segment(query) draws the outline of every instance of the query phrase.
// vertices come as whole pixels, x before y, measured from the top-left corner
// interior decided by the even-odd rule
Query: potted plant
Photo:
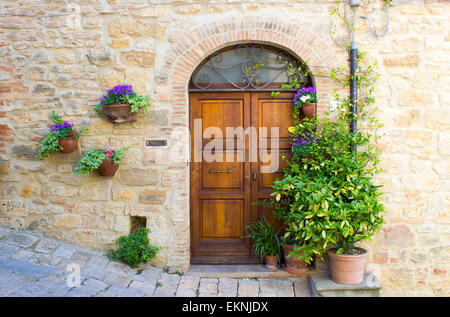
[[[117,85],[108,91],[100,100],[95,109],[98,113],[102,113],[106,116],[108,121],[113,123],[132,122],[136,121],[138,110],[143,109],[144,113],[148,111],[150,103],[150,96],[142,96],[133,91],[132,85]]]
[[[118,150],[113,150],[93,149],[88,152],[84,153],[81,158],[76,164],[74,174],[79,174],[88,175],[92,171],[97,169],[100,176],[110,177],[114,176],[125,153],[129,148],[125,147]]]
[[[56,152],[71,153],[76,149],[78,144],[79,136],[87,132],[88,130],[87,128],[83,128],[79,131],[74,128],[74,126],[66,121],[63,122],[62,117],[55,112],[57,111],[51,111],[51,118],[54,124],[50,127],[50,131],[38,144],[40,147],[36,158],[40,160]]]
[[[285,262],[282,266],[284,270],[292,274],[299,274],[307,272],[307,264],[303,258],[302,259],[303,255],[301,249],[302,244],[301,241],[288,238],[291,233],[288,229],[285,235],[279,239],[281,240],[282,246]]]
[[[317,100],[316,89],[313,87],[305,87],[298,90],[295,95],[293,101],[294,107],[301,110],[305,117],[309,118],[313,118],[316,112],[316,106]]]
[[[282,216],[288,226],[290,237],[302,241],[302,246],[297,249],[302,252],[301,256],[309,265],[316,256],[329,255],[332,279],[337,283],[348,284],[357,284],[362,282],[367,251],[359,247],[359,243],[369,239],[381,226],[383,222],[381,213],[385,210],[379,199],[380,195],[379,186],[373,185],[373,176],[379,171],[376,144],[372,142],[373,135],[365,130],[360,130],[354,133],[349,132],[349,117],[345,111],[340,110],[334,119],[324,118],[320,122],[316,119],[296,124],[296,133],[312,136],[315,140],[309,152],[313,158],[306,170],[296,156],[289,162],[282,179],[274,182],[272,195],[280,206]],[[358,151],[353,151],[354,145],[358,146]],[[313,126],[320,127],[314,131]]]
[[[296,129],[296,127],[289,127],[289,131],[293,140],[292,145],[291,151],[292,155],[292,160],[300,162],[301,161],[310,162],[312,158],[312,153],[314,149],[315,144],[319,137],[312,132],[307,133],[302,135],[300,133],[300,129]]]
[[[245,228],[249,230],[249,234],[245,237],[254,240],[253,247],[256,255],[265,261],[267,268],[272,270],[277,269],[280,257],[280,243],[278,239],[278,234],[266,219],[263,216],[262,219],[258,220]]]

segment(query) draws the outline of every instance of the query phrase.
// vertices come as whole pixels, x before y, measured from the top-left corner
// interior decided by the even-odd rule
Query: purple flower
[[[312,97],[314,96],[315,98],[316,90],[314,87],[305,87],[300,89],[296,92],[296,93],[293,100],[295,104],[300,97],[307,95]]]

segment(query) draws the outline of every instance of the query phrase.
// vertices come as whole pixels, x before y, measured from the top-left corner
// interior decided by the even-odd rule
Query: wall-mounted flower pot
[[[316,103],[306,103],[302,105],[302,111],[305,117],[310,118],[314,118],[314,116],[316,112]]]
[[[99,167],[98,170],[98,174],[101,176],[110,177],[114,176],[119,166],[119,164],[115,164],[113,160],[107,159],[105,159]]]
[[[79,138],[62,138],[60,139],[59,140],[59,144],[62,148],[62,152],[65,153],[72,153],[77,147]]]
[[[267,268],[273,270],[279,269],[278,268],[278,257],[276,256],[264,256],[265,263]]]
[[[109,104],[111,105],[106,105],[102,108],[102,112],[104,113],[107,118],[108,121],[112,123],[135,122],[137,119],[137,113],[131,113],[131,105],[127,104]]]
[[[283,244],[283,252],[285,260],[285,264],[282,265],[283,269],[288,272],[292,274],[299,274],[307,272],[307,266],[306,262],[302,259],[298,259],[297,256],[289,257],[289,254],[294,251],[294,246],[292,245],[287,244]],[[302,252],[300,251],[298,255],[301,256]]]
[[[330,250],[328,253],[330,260],[330,267],[332,280],[337,283],[342,284],[360,284],[363,280],[367,255],[367,251],[361,248],[353,248],[358,252],[354,255],[340,254],[336,254],[335,250]]]

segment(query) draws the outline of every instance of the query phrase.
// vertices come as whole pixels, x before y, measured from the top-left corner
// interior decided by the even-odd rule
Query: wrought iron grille
[[[248,90],[280,90],[283,84],[287,84],[291,83],[295,80],[299,84],[298,88],[308,86],[312,86],[312,80],[308,74],[308,70],[305,63],[296,59],[289,54],[273,47],[257,44],[242,44],[235,46],[226,48],[209,56],[195,71],[191,79],[190,86],[190,91]]]

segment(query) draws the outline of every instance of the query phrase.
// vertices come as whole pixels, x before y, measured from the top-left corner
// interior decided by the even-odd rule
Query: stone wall
[[[270,43],[285,49],[303,59],[312,67],[319,93],[321,111],[329,110],[334,84],[328,81],[327,71],[331,67],[345,64],[348,56],[330,37],[330,13],[336,1],[280,1],[275,4],[267,1],[216,1],[212,4],[195,2],[191,4],[173,0],[154,1],[134,0],[130,1],[98,0],[61,1],[1,0],[0,5],[0,187],[1,198],[0,223],[16,228],[29,228],[59,239],[98,249],[108,249],[118,237],[130,232],[130,215],[146,216],[152,242],[163,247],[153,264],[173,270],[185,270],[189,265],[189,167],[187,163],[174,161],[170,153],[179,144],[189,145],[180,138],[188,125],[188,100],[187,83],[192,72],[203,59],[218,49],[234,43],[247,41]],[[450,33],[448,22],[450,4],[445,1],[422,1],[416,0],[390,8],[389,32],[378,40],[371,36],[365,20],[358,18],[356,36],[360,49],[368,52],[371,59],[377,59],[380,77],[376,85],[380,121],[385,125],[379,132],[384,172],[376,181],[384,186],[386,212],[384,229],[367,246],[370,250],[369,268],[381,279],[384,295],[449,295],[449,202],[450,108],[449,79]],[[112,125],[93,111],[93,107],[107,89],[124,82],[131,84],[139,93],[152,95],[151,113],[140,115],[137,122]],[[91,130],[80,139],[81,147],[75,154],[58,154],[42,161],[35,161],[36,143],[48,130],[51,109],[57,110],[68,120]],[[93,148],[117,148],[125,145],[132,146],[114,179],[105,179],[93,174],[87,177],[72,175],[73,167],[81,152]],[[376,6],[367,11],[360,8],[359,14],[369,14],[381,34],[384,20],[383,11]],[[145,139],[168,139],[168,148],[145,147]]]

